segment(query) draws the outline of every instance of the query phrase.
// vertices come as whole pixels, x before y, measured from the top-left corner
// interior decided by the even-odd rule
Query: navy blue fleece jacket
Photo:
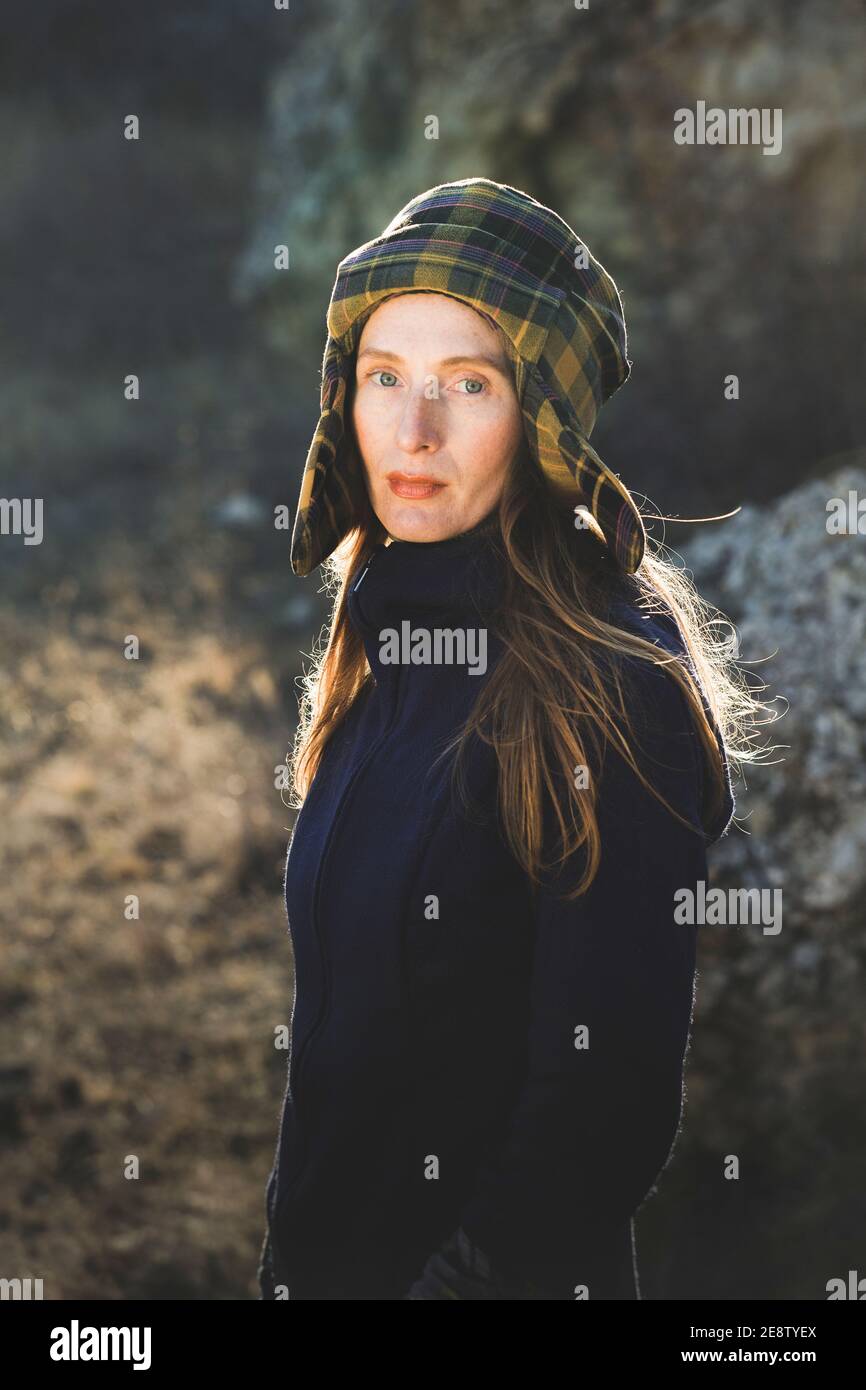
[[[450,763],[434,759],[464,720],[502,649],[493,629],[503,564],[489,523],[446,541],[382,545],[350,585],[347,611],[365,646],[373,677],[332,738],[296,822],[286,863],[285,894],[295,968],[292,1044],[279,1138],[266,1193],[267,1227],[259,1273],[262,1298],[321,1299],[393,1299],[455,1296],[429,1273],[474,1248],[498,1281],[457,1297],[638,1298],[633,1216],[670,1157],[681,1118],[684,1059],[691,1025],[697,927],[674,922],[675,892],[707,877],[706,847],[726,832],[734,809],[728,773],[724,811],[710,822],[704,808],[707,778],[702,749],[683,696],[669,675],[636,661],[635,719],[647,778],[702,834],[682,826],[647,790],[609,745],[597,793],[602,862],[590,891],[571,904],[558,899],[576,865],[534,891],[503,839],[496,809],[496,766],[493,751],[475,738],[466,764],[472,807],[468,815],[450,794]],[[486,628],[486,667],[383,661],[383,633]],[[673,653],[684,653],[676,623],[617,602],[617,619]]]

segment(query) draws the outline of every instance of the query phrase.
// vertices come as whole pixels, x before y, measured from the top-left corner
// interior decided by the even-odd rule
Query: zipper
[[[275,1218],[297,1184],[306,1166],[309,1137],[302,1129],[298,1100],[298,1091],[303,1075],[303,1065],[309,1053],[310,1045],[328,1018],[331,1004],[331,980],[327,954],[319,929],[319,911],[324,871],[336,830],[346,806],[361,775],[393,729],[400,707],[401,679],[398,671],[393,708],[384,729],[358,764],[336,808],[317,869],[313,898],[312,924],[322,963],[324,979],[323,1000],[315,1022],[305,1038],[297,1057],[290,1059],[288,1090],[295,1112],[297,1134],[300,1140],[302,1156],[289,1183],[277,1200],[274,1211]],[[374,557],[372,555],[352,590],[356,590]]]
[[[358,578],[352,586],[352,592],[356,593],[360,586],[377,554],[380,552],[378,546],[371,554],[366,563]]]

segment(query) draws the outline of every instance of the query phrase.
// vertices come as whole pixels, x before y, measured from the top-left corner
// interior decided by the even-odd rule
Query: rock
[[[826,526],[828,501],[853,488],[866,499],[866,467],[860,465],[808,482],[768,507],[748,506],[736,517],[691,542],[682,553],[700,592],[738,624],[742,658],[769,687],[763,698],[778,697],[784,717],[763,731],[768,741],[781,745],[773,765],[746,767],[747,786],[734,787],[744,834],[734,826],[710,854],[713,880],[723,886],[782,886],[785,924],[775,937],[753,927],[700,929],[692,1068],[700,1100],[687,1119],[676,1173],[688,1174],[707,1152],[744,1155],[743,1196],[728,1196],[724,1180],[707,1179],[695,1249],[735,1241],[760,1297],[783,1297],[789,1288],[820,1299],[826,1278],[854,1247],[839,1221],[839,1195],[856,1192],[866,1134],[862,1102],[866,1081],[862,959],[866,892],[866,536],[832,536]],[[712,1277],[701,1263],[694,1270],[705,1297],[712,1294]],[[790,1251],[811,1251],[792,1268]],[[751,1230],[758,1212],[760,1232]]]

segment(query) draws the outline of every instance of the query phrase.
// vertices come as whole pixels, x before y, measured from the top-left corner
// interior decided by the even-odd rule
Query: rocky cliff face
[[[769,507],[748,506],[735,518],[687,545],[683,555],[705,594],[736,621],[741,658],[779,697],[780,723],[767,727],[767,738],[782,743],[776,766],[749,769],[749,788],[740,790],[740,807],[749,835],[730,834],[717,849],[720,870],[728,877],[784,885],[789,949],[796,949],[798,931],[809,932],[809,947],[797,956],[804,967],[821,959],[838,929],[861,918],[866,887],[866,470],[851,466],[797,488]],[[862,533],[828,534],[828,502],[837,498],[847,505],[850,492],[863,501]]]
[[[778,700],[779,722],[765,728],[766,741],[779,745],[775,765],[746,769],[747,787],[736,788],[738,824],[712,852],[713,883],[725,889],[780,889],[781,931],[766,934],[760,925],[700,927],[696,1024],[688,1071],[689,1116],[676,1181],[690,1168],[692,1180],[681,1194],[695,1229],[683,1235],[703,1297],[731,1296],[731,1270],[717,1278],[706,1258],[716,1241],[729,1245],[731,1221],[739,1234],[744,1296],[825,1297],[826,1280],[846,1270],[852,1230],[862,1226],[863,1095],[866,1084],[866,1017],[862,971],[866,888],[866,466],[861,462],[799,487],[769,507],[747,506],[739,516],[695,540],[682,552],[700,590],[734,620],[739,636],[740,658]],[[829,534],[827,505],[834,497],[847,504],[851,492],[865,504],[861,533]],[[722,1158],[731,1153],[741,1158],[740,1182],[724,1180]]]

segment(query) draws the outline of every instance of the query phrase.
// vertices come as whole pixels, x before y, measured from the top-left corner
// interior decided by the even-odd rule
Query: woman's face
[[[395,296],[380,304],[364,325],[358,345],[352,419],[372,507],[391,537],[400,540],[430,542],[449,538],[476,525],[496,506],[510,464],[523,439],[521,412],[506,356],[495,328],[468,305],[444,294],[415,292]]]

